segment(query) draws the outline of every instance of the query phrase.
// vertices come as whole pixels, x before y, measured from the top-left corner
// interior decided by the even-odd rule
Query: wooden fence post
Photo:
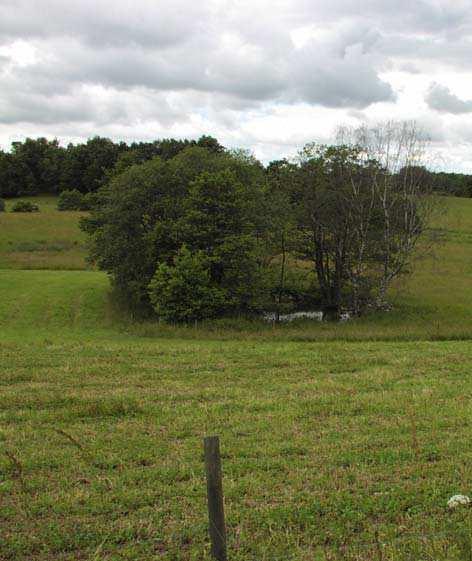
[[[211,553],[214,559],[218,561],[227,561],[226,538],[226,530],[225,525],[222,480],[221,462],[218,436],[204,437],[204,450],[207,485],[208,513],[209,517],[209,531],[211,542]]]

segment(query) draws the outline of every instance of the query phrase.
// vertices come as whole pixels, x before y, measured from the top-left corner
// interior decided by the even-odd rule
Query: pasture
[[[107,275],[85,268],[83,238],[77,227],[79,213],[56,212],[54,199],[39,199],[41,213],[32,215],[0,214],[0,560],[201,560],[209,554],[201,437],[213,433],[221,436],[230,559],[236,561],[335,560],[461,560],[470,558],[472,543],[472,511],[464,508],[449,512],[445,503],[455,493],[472,494],[470,438],[472,427],[472,260],[472,200],[442,199],[450,211],[439,218],[436,227],[443,230],[444,241],[435,254],[422,258],[414,275],[395,287],[394,311],[342,324],[300,324],[272,327],[256,321],[224,321],[181,327],[132,322],[111,306]],[[74,247],[39,248],[39,243],[78,242]],[[27,258],[18,257],[20,243],[30,244]]]
[[[23,198],[36,203],[40,206],[40,213],[14,213],[10,212],[15,200],[7,201],[6,212],[0,212],[0,269],[63,269],[74,270],[87,268],[86,259],[85,236],[78,228],[79,219],[85,213],[62,211],[57,210],[57,197],[40,197]]]

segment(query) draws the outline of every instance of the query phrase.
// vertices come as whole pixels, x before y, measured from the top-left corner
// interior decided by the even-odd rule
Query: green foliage
[[[131,165],[141,163],[158,156],[165,160],[171,159],[183,150],[191,146],[197,146],[213,153],[222,153],[226,150],[212,136],[203,136],[198,140],[163,139],[150,142],[135,142],[129,145],[123,142],[116,143],[109,139],[97,136],[77,145],[70,144],[65,148],[61,147],[56,139],[51,140],[41,137],[36,139],[28,138],[22,142],[13,142],[11,152],[7,153],[0,150],[0,196],[10,197],[43,194],[54,194],[66,190],[77,190],[83,193],[94,192],[112,177],[123,171]]]
[[[150,310],[148,286],[159,264],[171,264],[182,246],[186,244],[191,251],[204,251],[210,262],[211,281],[227,291],[227,309],[238,310],[248,309],[254,291],[257,262],[255,252],[255,236],[259,219],[255,200],[261,196],[265,178],[263,168],[252,161],[240,156],[191,145],[169,160],[155,158],[140,165],[134,165],[111,179],[110,183],[99,192],[100,204],[82,224],[82,228],[91,236],[91,258],[101,269],[110,273],[116,288],[124,293],[133,307],[139,310]]]
[[[297,291],[288,278],[298,271],[296,267],[289,267],[290,256],[296,252],[300,244],[300,235],[297,226],[297,218],[294,210],[295,206],[296,180],[299,171],[297,165],[286,160],[278,160],[270,163],[267,168],[268,186],[261,214],[266,217],[267,224],[266,229],[265,250],[270,266],[269,271],[271,300],[267,303],[266,308],[281,312],[299,308],[306,304],[308,310],[314,298],[313,292],[309,297],[306,291],[306,287],[299,286]]]
[[[77,190],[67,190],[60,193],[58,200],[58,210],[63,211],[69,210],[70,211],[86,211],[96,207],[100,201],[100,195],[96,192],[89,192],[84,194]]]
[[[188,194],[184,201],[184,210],[182,218],[177,225],[178,235],[193,250],[204,251],[210,263],[210,273],[212,281],[225,290],[227,311],[235,311],[250,310],[257,288],[258,265],[256,240],[254,236],[255,225],[252,219],[251,198],[244,185],[237,180],[235,172],[228,169],[220,172],[204,172],[190,183]]]
[[[311,263],[317,275],[322,306],[327,313],[336,318],[344,306],[358,314],[373,306],[385,305],[385,296],[388,288],[395,278],[409,271],[415,249],[420,238],[426,231],[431,215],[432,202],[429,185],[423,182],[422,167],[403,167],[399,173],[392,172],[382,158],[388,160],[388,154],[371,153],[371,148],[352,144],[327,146],[310,144],[301,151],[299,167],[292,176],[290,186],[299,237],[298,249],[301,257]],[[390,141],[403,143],[398,147],[397,158],[408,161],[411,154],[406,153],[412,145],[405,142],[405,133],[392,125]]]
[[[2,522],[1,559],[13,561],[61,561],[79,559],[197,560],[209,557],[201,436],[210,431],[221,436],[229,550],[232,561],[333,559],[464,561],[470,550],[471,508],[449,511],[445,503],[455,492],[470,494],[470,428],[467,398],[471,392],[472,349],[469,341],[425,341],[419,332],[417,342],[372,341],[390,333],[378,318],[365,330],[366,324],[265,327],[259,324],[238,334],[220,322],[210,328],[139,324],[125,326],[106,325],[107,277],[101,272],[0,271],[0,348],[2,364],[2,401],[0,515]],[[407,338],[406,324],[390,324],[399,338]],[[434,265],[430,265],[429,285],[434,288]],[[472,210],[471,201],[457,201],[462,207]],[[371,340],[345,343],[358,335]],[[336,341],[321,343],[328,333]]]
[[[321,299],[315,273],[311,268],[303,267],[293,257],[288,257],[284,267],[282,263],[284,255],[280,255],[272,260],[265,270],[260,289],[263,296],[261,306],[265,311],[284,314],[297,311],[318,310],[321,306]]]
[[[116,290],[123,292],[130,301],[130,305],[137,310],[148,308],[148,301],[147,287],[159,262],[169,260],[178,247],[170,235],[178,211],[180,198],[173,188],[175,181],[168,164],[159,158],[155,158],[139,166],[133,166],[114,178],[110,182],[100,193],[102,204],[93,210],[91,216],[82,220],[81,228],[90,235],[91,258],[101,269],[111,273]]]
[[[440,172],[434,173],[430,173],[432,185],[434,190],[441,194],[459,197],[472,197],[472,175],[466,174]]]
[[[84,197],[80,191],[75,189],[71,190],[62,191],[58,199],[57,209],[61,211],[69,211],[84,210]]]
[[[159,318],[167,321],[188,322],[217,316],[224,309],[225,295],[223,291],[212,283],[210,272],[210,259],[201,251],[191,252],[184,244],[174,259],[172,267],[162,262],[158,267],[149,285],[150,300]]]
[[[63,152],[60,148],[57,140],[50,141],[45,138],[40,138],[34,139],[28,138],[23,142],[14,142],[12,145],[12,163],[19,181],[17,195],[28,195],[42,193],[56,193],[58,190],[63,159]]]
[[[243,150],[225,151],[213,138],[203,137],[197,143],[178,150],[172,158],[156,158],[139,165],[139,151],[135,149],[119,159],[107,185],[99,192],[100,204],[83,223],[83,229],[91,235],[91,259],[112,276],[115,286],[135,308],[150,311],[148,285],[159,266],[171,267],[183,244],[193,253],[202,251],[208,262],[210,283],[223,291],[225,303],[219,309],[221,315],[249,313],[265,308],[284,309],[318,301],[325,311],[337,317],[344,306],[359,313],[374,302],[383,302],[389,283],[410,266],[409,256],[424,226],[416,187],[423,176],[421,167],[406,167],[394,174],[359,146],[352,144],[330,146],[306,145],[296,164],[283,160],[270,164],[266,170],[253,156]],[[296,295],[287,286],[289,260],[293,254],[306,259],[318,278],[312,296],[303,291]],[[273,271],[276,265],[279,270],[275,285]]]
[[[4,200],[0,198],[0,212],[4,212],[6,209],[5,201]]]
[[[39,207],[37,204],[33,203],[30,201],[22,200],[18,200],[12,207],[12,212],[21,213],[26,213],[39,212]]]
[[[12,197],[19,196],[34,195],[40,193],[54,193],[58,191],[63,164],[64,151],[59,145],[57,140],[50,141],[45,138],[34,139],[28,138],[23,142],[13,142],[11,153],[0,152],[0,195]]]
[[[34,194],[36,191],[34,183],[34,177],[23,159],[13,151],[12,154],[0,152],[0,194],[6,197],[12,197],[24,194]]]
[[[174,158],[183,151],[191,147],[203,148],[209,152],[221,155],[228,151],[212,136],[205,135],[196,140],[167,138],[146,142],[134,142],[129,145],[123,142],[116,143],[105,137],[94,137],[81,144],[70,144],[65,148],[60,146],[57,139],[49,140],[43,137],[26,139],[22,142],[13,142],[10,154],[0,150],[0,196],[10,197],[40,194],[56,194],[64,190],[78,190],[83,193],[94,192],[108,181],[132,165],[141,164],[157,156],[167,161]],[[472,175],[428,171],[423,168],[422,173],[435,191],[442,194],[463,197],[472,197]]]
[[[121,151],[125,151],[127,147],[124,143],[116,144],[109,139],[97,136],[88,140],[85,144],[79,144],[77,145],[69,144],[64,155],[64,162],[61,171],[61,189],[66,190],[77,190],[83,193],[97,190],[103,183],[107,170],[113,168]]]
[[[81,210],[91,210],[99,206],[101,198],[99,192],[89,192],[82,195]]]

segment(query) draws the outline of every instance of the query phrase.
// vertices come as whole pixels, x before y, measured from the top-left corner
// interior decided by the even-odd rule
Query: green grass
[[[40,213],[10,213],[11,208],[18,199],[11,199],[6,201],[6,212],[0,212],[0,268],[21,269],[71,269],[75,270],[88,268],[86,262],[85,234],[78,229],[78,221],[85,213],[77,212],[57,211],[57,197],[33,197],[24,199],[29,200],[39,205]]]
[[[198,560],[208,554],[201,438],[206,434],[221,435],[230,552],[232,560],[391,559],[469,559],[472,517],[469,508],[449,513],[445,504],[452,493],[472,493],[470,461],[472,347],[466,342],[406,343],[312,343],[164,340],[111,337],[102,341],[64,341],[57,333],[33,344],[1,343],[2,378],[0,478],[0,558],[7,560],[137,559]]]
[[[472,559],[472,509],[464,508],[451,512],[446,507],[447,498],[456,493],[472,494],[470,438],[472,427],[472,281],[472,200],[444,199],[451,212],[438,219],[437,227],[445,229],[445,240],[434,256],[420,261],[414,275],[395,287],[394,311],[342,324],[301,324],[271,327],[258,322],[221,321],[180,328],[147,322],[137,324],[119,314],[110,303],[108,278],[102,272],[79,270],[17,270],[4,242],[34,244],[40,229],[50,245],[68,241],[66,226],[77,236],[77,213],[54,213],[54,199],[40,201],[42,215],[22,215],[23,227],[13,214],[0,215],[0,374],[0,559],[5,561],[138,560],[188,561],[209,558],[201,437],[213,433],[221,436],[230,557],[232,561],[305,561],[312,560],[439,561]],[[68,248],[44,256],[44,266],[66,268]]]
[[[326,325],[308,324],[270,329],[258,322],[217,322],[194,329],[175,329],[153,324],[126,327],[147,336],[223,337],[246,336],[264,338],[283,338],[307,340],[336,340],[340,338],[350,340],[468,339],[472,337],[472,199],[440,198],[441,203],[448,210],[438,218],[435,225],[444,235],[444,241],[435,249],[434,254],[418,260],[414,268],[414,274],[400,281],[390,294],[394,307],[392,312],[366,317],[345,325]],[[41,213],[30,214],[0,213],[0,269],[57,269],[68,270],[85,268],[85,238],[78,228],[80,213],[55,211],[57,201],[54,197],[40,197],[33,199],[40,205]],[[24,289],[22,293],[25,315],[21,320],[22,324],[36,322],[49,317],[48,307],[56,307],[56,299],[61,299],[72,290],[79,292],[93,290],[101,293],[100,301],[106,302],[107,284],[105,280],[98,287],[96,279],[106,277],[78,271],[67,276],[72,286],[65,280],[61,273],[33,276],[26,274],[23,282],[12,272],[13,283],[8,288],[6,276],[0,288],[4,300],[0,304],[0,312],[9,317],[11,313],[10,307],[17,309],[15,283],[19,282]],[[71,326],[70,315],[77,313],[69,310],[64,313],[63,325]],[[28,309],[28,298],[38,299],[38,304]],[[55,313],[60,324],[62,306]],[[105,308],[102,315],[108,316]]]

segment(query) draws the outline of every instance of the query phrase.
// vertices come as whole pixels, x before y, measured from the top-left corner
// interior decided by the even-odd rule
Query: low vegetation
[[[1,449],[0,456],[0,546],[2,559],[20,561],[97,559],[202,560],[208,553],[201,437],[215,432],[221,436],[230,553],[233,560],[316,559],[463,560],[470,548],[471,510],[448,510],[447,499],[457,493],[470,494],[468,403],[472,357],[468,342],[452,340],[472,337],[469,249],[472,227],[472,202],[464,199],[440,199],[450,210],[436,219],[436,226],[445,230],[444,242],[435,256],[420,261],[415,274],[395,292],[395,311],[342,324],[303,323],[272,327],[259,322],[212,322],[183,327],[131,322],[119,314],[108,297],[107,275],[96,271],[0,270]],[[50,227],[69,213],[56,212],[54,199],[46,207]],[[23,218],[39,221],[42,213]]]
[[[6,212],[0,213],[0,268],[17,269],[85,269],[90,267],[86,261],[87,250],[85,245],[86,237],[84,233],[79,230],[78,223],[85,213],[81,212],[57,212],[57,197],[36,197],[29,200],[40,206],[41,211],[36,213],[14,213],[10,211],[17,200],[9,198],[6,202]]]
[[[65,190],[60,193],[58,200],[57,209],[61,211],[88,211],[95,207],[98,203],[98,194],[93,192],[86,193],[84,194],[75,189],[73,190]]]
[[[463,560],[470,549],[471,510],[449,511],[446,505],[451,494],[470,493],[472,483],[469,466],[470,412],[466,397],[472,390],[468,369],[472,366],[472,354],[468,342],[367,343],[320,343],[244,340],[222,341],[203,339],[200,331],[198,340],[139,337],[86,327],[91,318],[79,318],[96,299],[92,287],[102,273],[71,272],[72,276],[88,277],[89,293],[71,303],[68,293],[61,297],[66,306],[51,305],[49,322],[37,315],[43,326],[28,337],[26,328],[0,343],[2,374],[0,479],[1,558],[7,560],[150,559],[177,560],[203,559],[209,554],[201,439],[206,434],[221,435],[230,555],[233,560],[316,559]],[[66,273],[51,273],[42,280],[57,287],[67,285]],[[82,326],[78,331],[53,328],[59,323]],[[32,275],[39,279],[40,272],[21,271],[19,277]],[[8,318],[8,331],[12,336],[16,320]]]
[[[30,201],[25,200],[22,200],[15,202],[12,207],[11,211],[14,212],[20,213],[20,212],[24,213],[39,212],[39,209],[40,210],[38,205]]]
[[[470,258],[472,238],[472,200],[440,197],[432,226],[442,241],[433,252],[420,251],[411,275],[397,278],[387,292],[392,310],[371,312],[345,323],[299,321],[289,325],[267,324],[260,319],[226,318],[208,321],[188,316],[186,326],[132,318],[111,298],[108,274],[86,268],[86,237],[77,225],[89,212],[57,210],[58,197],[35,197],[41,213],[10,213],[14,200],[8,199],[0,220],[0,559],[7,561],[149,560],[194,561],[209,557],[202,446],[202,436],[218,433],[221,437],[230,559],[237,561],[369,561],[461,561],[471,556],[472,510],[466,507],[452,510],[446,506],[451,495],[472,495],[469,445],[472,350],[472,268]],[[200,301],[213,306],[218,296],[207,292],[207,256],[181,248],[177,260],[150,274],[165,310],[174,305],[180,314],[188,312],[179,283],[185,275],[171,276],[175,266],[189,273],[185,286],[202,290]],[[304,268],[288,250],[286,288],[297,294],[304,286],[297,274]],[[190,206],[195,231],[199,232],[199,217]],[[208,182],[199,181],[194,197],[208,187]],[[273,259],[278,273],[282,264],[280,257]],[[159,164],[147,163],[139,173]]]

